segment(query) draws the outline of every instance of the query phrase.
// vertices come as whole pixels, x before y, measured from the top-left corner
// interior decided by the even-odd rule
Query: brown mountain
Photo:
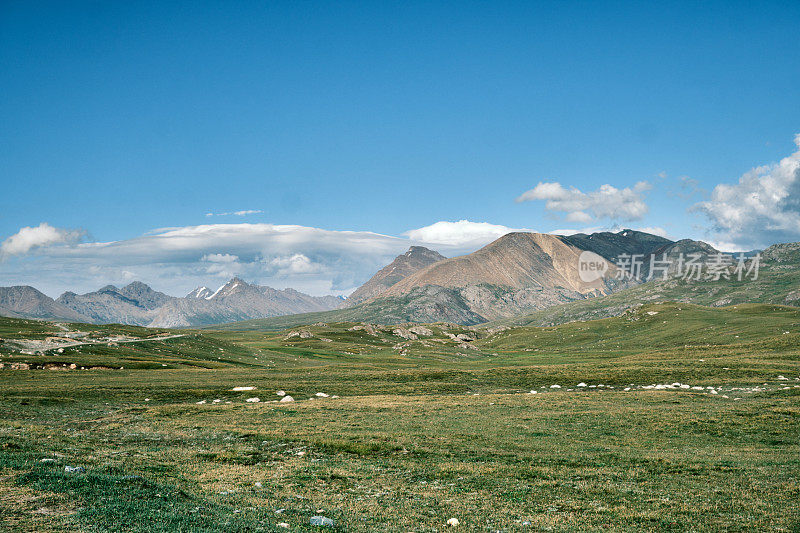
[[[546,234],[518,232],[507,234],[474,253],[437,262],[408,276],[365,303],[392,308],[401,305],[410,310],[404,318],[411,321],[436,320],[472,323],[518,314],[527,309],[540,309],[559,303],[606,294],[616,287],[616,267],[611,263],[605,276],[595,280],[585,281],[581,279],[578,269],[579,258],[583,250],[565,241],[562,237]]]
[[[411,246],[407,252],[397,257],[388,265],[380,270],[369,280],[350,295],[347,301],[348,306],[356,305],[379,295],[400,281],[428,266],[447,259],[437,252],[421,246]]]
[[[482,284],[515,289],[535,287],[546,289],[562,288],[581,294],[605,293],[608,288],[603,278],[585,283],[578,274],[578,259],[583,250],[565,242],[561,237],[547,234],[517,232],[508,234],[471,254],[445,260],[427,267],[407,277],[386,291],[382,296],[399,296],[409,293],[413,288],[431,285],[453,288],[459,288]]]

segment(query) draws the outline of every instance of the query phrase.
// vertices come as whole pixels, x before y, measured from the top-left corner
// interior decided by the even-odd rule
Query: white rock
[[[317,392],[315,395],[316,397],[327,398],[329,397],[329,395],[323,392]]]
[[[258,403],[260,402],[260,398],[256,397],[252,397],[245,400],[246,402],[253,403]]]
[[[318,515],[319,516],[314,516],[310,518],[310,524],[316,526],[333,527],[335,524],[333,520],[324,516]]]
[[[577,384],[577,387],[587,387],[587,384],[583,382],[581,382]]]
[[[447,520],[447,525],[454,527],[458,526],[460,523],[458,519],[456,518],[451,518]]]
[[[230,390],[235,391],[247,391],[254,390],[257,388],[253,386],[237,386]]]
[[[292,396],[286,395],[282,397],[280,401],[281,403],[290,402],[294,402],[294,398]]]
[[[285,528],[289,528],[289,524],[285,522],[281,522],[277,524],[278,527]]]
[[[202,400],[195,403],[198,405],[202,405],[207,403],[206,400]]]
[[[560,389],[561,387],[560,385],[554,384],[549,387],[552,389]]]
[[[282,390],[278,390],[277,392],[276,390],[276,395],[281,396],[281,397],[286,396],[286,392]]]
[[[537,391],[536,390],[532,390],[528,393],[531,394],[537,394]]]

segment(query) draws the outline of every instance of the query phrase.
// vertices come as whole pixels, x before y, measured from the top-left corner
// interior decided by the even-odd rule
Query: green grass
[[[590,530],[633,531],[798,531],[800,521],[800,380],[800,310],[776,305],[740,305],[721,309],[665,302],[645,306],[615,318],[545,328],[519,327],[497,333],[442,324],[429,326],[435,335],[407,342],[385,327],[372,336],[348,323],[302,327],[311,337],[286,339],[287,332],[205,330],[182,338],[131,345],[79,347],[61,358],[80,367],[107,359],[104,370],[0,370],[0,519],[8,531],[286,531],[276,525],[285,521],[292,531],[313,531],[308,518],[319,513],[336,520],[338,531],[441,531],[450,517],[459,518],[461,531]],[[2,319],[0,337],[48,336],[45,323]],[[624,386],[678,382],[720,388],[717,396],[701,390],[623,390]],[[54,356],[10,353],[0,344],[1,361],[36,363]],[[447,334],[472,333],[479,337],[466,348]],[[279,388],[294,396],[296,403],[272,403]],[[64,465],[84,466],[85,473],[65,474]],[[615,388],[576,388],[578,382]],[[235,386],[255,386],[257,390],[234,392]],[[315,398],[320,391],[339,398]],[[262,403],[244,402],[255,395]]]

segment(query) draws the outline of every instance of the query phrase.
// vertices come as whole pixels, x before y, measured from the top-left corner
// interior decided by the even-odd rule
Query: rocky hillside
[[[397,257],[388,265],[380,270],[369,280],[350,295],[347,301],[347,306],[353,306],[372,298],[378,296],[400,281],[428,266],[446,259],[446,258],[437,252],[421,246],[413,246],[405,253]]]

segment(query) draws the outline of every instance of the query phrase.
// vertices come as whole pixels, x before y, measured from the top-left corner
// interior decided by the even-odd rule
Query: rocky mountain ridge
[[[32,287],[0,287],[0,315],[22,318],[41,318],[92,323],[119,323],[155,327],[179,327],[200,326],[242,320],[335,309],[343,305],[343,300],[333,296],[315,297],[290,289],[278,290],[268,287],[249,284],[238,278],[234,278],[214,292],[204,287],[199,288],[183,298],[175,297],[154,290],[142,282],[134,282],[120,288],[110,285],[93,292],[82,294],[66,292],[54,300]]]

